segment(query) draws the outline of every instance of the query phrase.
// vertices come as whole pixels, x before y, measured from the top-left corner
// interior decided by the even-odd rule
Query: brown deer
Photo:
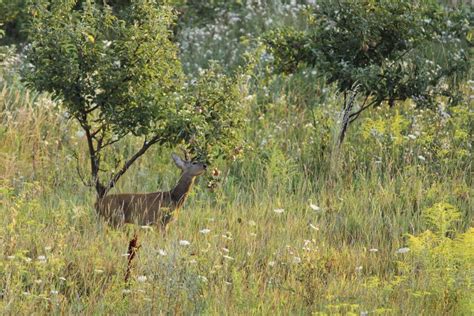
[[[170,191],[164,192],[142,193],[116,194],[107,195],[96,202],[95,207],[100,216],[104,217],[108,222],[115,226],[119,226],[125,223],[133,223],[141,225],[156,225],[164,232],[166,232],[168,224],[175,219],[178,211],[185,201],[191,189],[196,177],[201,175],[205,172],[207,168],[206,164],[184,160],[175,154],[171,155],[177,167],[182,170],[181,177],[175,187]]]

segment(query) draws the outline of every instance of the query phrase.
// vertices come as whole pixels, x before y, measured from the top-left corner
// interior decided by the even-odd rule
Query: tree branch
[[[140,157],[153,145],[163,140],[160,136],[155,135],[153,138],[148,141],[145,140],[141,148],[131,157],[127,160],[119,171],[114,175],[112,177],[107,186],[105,187],[103,196],[105,196],[120,178],[130,167],[136,160]]]
[[[91,182],[90,181],[86,181],[85,178],[82,173],[80,169],[79,158],[77,152],[73,150],[72,153],[73,156],[76,160],[76,170],[79,177],[84,186],[90,187],[93,186]]]
[[[365,100],[360,109],[355,112],[350,114],[349,117],[350,123],[351,123],[358,118],[359,115],[365,110],[379,102],[378,100],[373,100],[375,101],[370,102],[366,105],[365,105],[369,96],[370,95],[367,95]]]

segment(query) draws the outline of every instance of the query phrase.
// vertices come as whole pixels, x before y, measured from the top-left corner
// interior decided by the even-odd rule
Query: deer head
[[[183,173],[188,175],[194,177],[201,175],[205,172],[207,168],[206,164],[194,161],[182,160],[184,159],[180,158],[177,154],[172,154],[172,157],[177,167],[181,169]]]

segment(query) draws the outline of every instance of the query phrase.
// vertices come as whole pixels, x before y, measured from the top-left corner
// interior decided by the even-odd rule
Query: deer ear
[[[172,156],[173,159],[177,167],[183,170],[185,169],[185,163],[178,155],[173,153]]]

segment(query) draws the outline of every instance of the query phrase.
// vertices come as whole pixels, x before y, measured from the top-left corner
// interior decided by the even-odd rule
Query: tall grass
[[[350,127],[349,135],[341,150],[334,147],[341,101],[331,88],[316,84],[315,73],[303,72],[285,80],[256,75],[252,111],[246,130],[247,145],[242,159],[229,166],[219,161],[214,167],[221,170],[219,186],[212,191],[207,188],[207,179],[201,178],[165,239],[152,228],[131,225],[118,229],[110,228],[98,218],[93,208],[94,192],[81,183],[77,168],[87,175],[86,145],[78,126],[64,115],[59,102],[24,88],[16,77],[1,75],[0,82],[0,307],[1,313],[162,314],[432,314],[469,314],[473,312],[474,235],[472,193],[472,107],[468,102],[446,112],[442,99],[438,110],[414,110],[409,102],[393,109],[372,110]],[[120,192],[140,192],[171,188],[178,178],[178,170],[171,164],[170,150],[154,148],[137,162],[115,189]],[[130,285],[125,284],[127,243],[136,231],[141,245],[137,255]],[[132,138],[114,148],[119,156],[138,144]],[[196,68],[203,67],[196,54],[184,56]],[[202,45],[214,45],[212,35],[201,38]],[[472,82],[465,87],[466,96],[472,94]],[[433,218],[439,218],[445,225],[433,226]],[[210,57],[221,58],[212,48]]]

